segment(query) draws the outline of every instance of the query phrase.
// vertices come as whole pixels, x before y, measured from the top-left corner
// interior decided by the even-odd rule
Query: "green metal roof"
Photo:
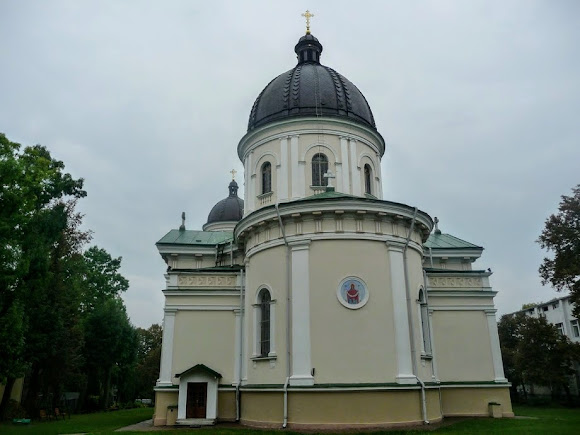
[[[233,239],[233,232],[227,231],[205,231],[183,230],[182,231],[174,229],[170,231],[157,242],[157,245],[162,244],[176,244],[199,245],[205,245],[214,246],[221,243],[228,242]]]
[[[293,202],[316,200],[330,198],[337,198],[360,199],[366,199],[363,198],[331,190],[332,191],[325,191],[321,193],[312,195],[295,201]]]
[[[483,250],[483,248],[474,244],[458,238],[449,234],[439,233],[432,233],[424,244],[425,248],[440,249],[476,249]]]

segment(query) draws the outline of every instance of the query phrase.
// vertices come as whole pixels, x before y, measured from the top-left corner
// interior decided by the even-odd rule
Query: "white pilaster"
[[[349,142],[350,156],[350,160],[352,191],[352,195],[358,196],[362,196],[360,175],[360,171],[358,167],[357,150],[357,143],[355,139],[350,139]]]
[[[335,190],[338,192],[344,192],[343,185],[342,167],[342,163],[336,161],[335,168],[336,179],[335,184]]]
[[[247,157],[244,161],[244,204],[249,204],[249,179],[250,181],[249,157]],[[244,215],[248,214],[248,208],[247,205],[244,209]]]
[[[250,338],[252,334],[247,331],[250,331],[250,312],[244,308],[242,318],[242,326],[243,330],[242,341],[242,345],[243,351],[241,365],[242,363],[242,377],[241,381],[243,385],[247,381],[248,375],[248,365],[251,342]],[[247,257],[244,261],[245,269],[245,273],[243,278],[240,282],[244,293],[243,294],[244,307],[248,307],[245,303],[247,292],[246,285],[248,281],[248,275],[250,272],[250,261]]]
[[[276,341],[275,339],[276,335],[275,331],[276,319],[276,300],[271,300],[270,305],[270,350],[267,357],[277,357],[276,348]]]
[[[299,185],[298,187],[299,191],[298,192],[298,196],[303,199],[306,195],[306,177],[305,173],[306,163],[305,161],[299,161],[298,164],[298,181]]]
[[[240,309],[234,311],[235,317],[235,344],[234,349],[235,353],[234,360],[234,384],[240,383],[241,363],[241,353],[242,345],[241,340],[242,318],[242,313]]]
[[[290,143],[290,165],[291,167],[292,199],[296,199],[300,197],[299,190],[300,183],[299,182],[299,171],[298,167],[299,155],[298,142],[299,136],[295,135],[291,136]]]
[[[247,160],[247,169],[245,173],[246,187],[247,192],[246,196],[246,200],[244,204],[245,214],[246,215],[253,211],[255,208],[255,200],[256,202],[254,186],[255,178],[253,172],[253,151],[248,154]]]
[[[494,371],[495,382],[507,382],[507,380],[504,373],[498,332],[496,319],[495,314],[496,310],[484,310],[487,317],[488,327],[490,337],[491,349]]]
[[[341,151],[341,158],[343,165],[343,181],[338,190],[344,193],[351,194],[350,178],[349,175],[350,169],[348,147],[348,139],[345,137],[340,137]]]
[[[382,176],[381,159],[380,154],[376,153],[376,168],[377,174],[376,172],[377,184],[377,191],[376,189],[377,195],[376,195],[379,199],[383,199]]]
[[[177,310],[173,309],[166,309],[164,313],[163,327],[162,348],[160,366],[160,376],[155,386],[161,387],[173,385],[171,372],[172,368],[173,350],[174,336],[175,318]]]
[[[309,241],[291,243],[292,257],[291,279],[292,287],[292,298],[291,302],[292,312],[292,373],[290,379],[290,385],[314,385],[314,380],[311,374],[311,350],[310,329],[309,264]]]
[[[289,188],[288,165],[288,137],[284,137],[280,139],[280,170],[278,180],[278,199],[283,201],[289,198],[288,192]]]
[[[404,267],[403,248],[404,244],[395,242],[387,242],[387,246],[390,268],[390,280],[393,302],[393,312],[395,327],[395,341],[397,361],[397,369],[396,382],[402,384],[412,384],[416,383],[416,379],[413,374],[408,315],[405,285]]]
[[[432,377],[433,381],[438,382],[439,380],[438,375],[437,364],[435,344],[435,340],[433,334],[434,329],[433,328],[433,323],[432,319],[433,315],[433,310],[429,308],[429,329],[431,337],[431,345],[432,361],[431,359],[432,365]]]
[[[253,337],[254,335],[253,346],[252,357],[255,358],[260,356],[260,337],[261,339],[260,332],[260,305],[256,303],[252,305],[253,329]]]

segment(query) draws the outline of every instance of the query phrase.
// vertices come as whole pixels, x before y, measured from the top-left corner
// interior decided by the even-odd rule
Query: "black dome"
[[[300,38],[295,48],[298,58],[298,64],[292,69],[280,75],[271,81],[258,96],[252,108],[248,125],[248,131],[271,122],[291,117],[318,116],[333,116],[345,118],[376,129],[375,122],[370,108],[365,98],[355,85],[333,69],[319,63],[322,46],[314,36],[308,34]]]
[[[209,213],[206,225],[215,222],[224,222],[239,221],[243,217],[244,201],[237,196],[238,185],[235,180],[233,180],[229,185],[229,196],[216,204]]]

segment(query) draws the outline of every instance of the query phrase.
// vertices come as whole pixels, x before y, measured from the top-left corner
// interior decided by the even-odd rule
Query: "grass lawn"
[[[507,434],[511,435],[526,434],[536,434],[563,435],[580,433],[580,409],[572,409],[552,407],[540,407],[518,406],[513,409],[517,416],[534,417],[525,419],[467,419],[454,422],[436,429],[426,430],[422,428],[404,431],[380,431],[372,433],[389,435],[404,434]],[[7,424],[0,425],[0,434],[66,434],[79,433],[102,434],[112,434],[115,429],[139,422],[151,418],[152,409],[138,409],[83,415],[73,415],[71,419],[66,421],[36,422],[30,425],[20,427]],[[227,428],[218,426],[214,428],[200,429],[185,429],[149,432],[123,432],[119,434],[149,434],[162,433],[210,435],[240,435],[250,433],[265,435],[296,434],[290,431],[272,431],[252,430],[245,428]]]
[[[151,418],[153,413],[153,408],[136,408],[138,409],[123,410],[90,414],[85,414],[73,415],[70,419],[54,421],[34,421],[28,425],[18,426],[7,423],[0,425],[0,434],[4,435],[13,434],[44,434],[48,435],[80,433],[103,434],[113,433],[116,429],[140,422]]]

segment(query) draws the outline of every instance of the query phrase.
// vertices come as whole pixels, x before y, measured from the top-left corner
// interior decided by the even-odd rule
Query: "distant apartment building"
[[[539,303],[516,312],[510,313],[512,316],[521,313],[535,318],[544,317],[548,323],[555,325],[559,330],[561,334],[566,336],[573,342],[580,343],[580,329],[579,320],[573,314],[574,305],[570,300],[570,296],[559,297],[546,302]],[[570,385],[571,393],[575,395],[580,395],[580,363],[574,363],[574,367],[576,374],[571,379]],[[546,395],[550,394],[549,387],[541,387],[535,386],[535,393]]]
[[[522,310],[510,314],[513,315],[521,313],[534,317],[543,317],[550,323],[554,325],[559,329],[561,334],[566,336],[573,342],[580,342],[580,329],[579,320],[573,314],[574,305],[570,300],[568,295],[563,297],[554,299],[546,302],[542,302]]]

